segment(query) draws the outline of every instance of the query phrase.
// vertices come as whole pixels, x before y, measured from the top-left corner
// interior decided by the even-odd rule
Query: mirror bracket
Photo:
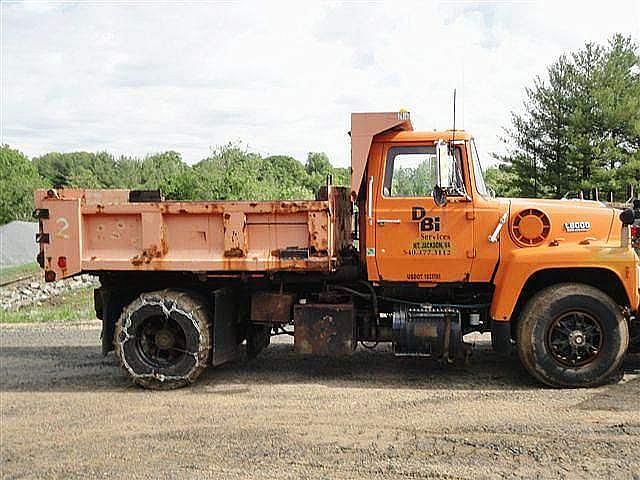
[[[434,186],[434,187],[432,195],[435,205],[442,208],[442,207],[446,206],[447,202],[447,198],[446,193],[444,189],[438,185]]]

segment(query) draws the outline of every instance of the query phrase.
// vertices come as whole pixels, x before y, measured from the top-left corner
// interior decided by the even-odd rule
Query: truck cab
[[[602,353],[608,336],[618,337],[607,330],[622,330],[618,339],[611,338],[618,346],[617,359],[626,348],[629,326],[636,337],[637,324],[634,319],[639,304],[638,259],[629,242],[629,223],[619,219],[620,212],[594,201],[522,199],[499,199],[491,195],[484,182],[479,154],[472,136],[464,131],[414,131],[408,113],[352,114],[353,161],[352,196],[358,200],[360,230],[363,234],[360,256],[370,282],[382,289],[415,288],[425,296],[441,292],[452,303],[464,303],[464,298],[472,296],[476,305],[486,305],[486,310],[478,309],[482,325],[491,325],[493,347],[501,353],[510,352],[514,344],[523,344],[528,333],[528,344],[543,342],[559,371],[577,365],[587,365]],[[567,309],[565,318],[542,333],[533,331],[535,322],[531,306],[550,301],[563,292],[571,292],[571,300],[564,299],[565,303],[576,302],[576,310]],[[520,352],[524,363],[535,376],[547,384],[572,386],[574,379],[554,380],[545,374],[538,374],[536,365],[545,359],[535,359],[528,353]],[[580,299],[607,296],[609,327]],[[463,317],[471,318],[473,308],[464,308]]]

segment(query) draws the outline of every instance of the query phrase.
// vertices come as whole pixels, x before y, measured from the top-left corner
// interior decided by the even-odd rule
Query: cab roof
[[[448,141],[455,140],[469,141],[472,137],[470,133],[463,130],[456,129],[455,132],[453,130],[437,131],[397,131],[387,132],[376,135],[374,141],[393,142],[436,142],[440,140]]]
[[[351,113],[351,198],[355,200],[361,188],[367,164],[370,148],[373,141],[415,142],[435,142],[439,140],[449,141],[453,139],[460,140],[468,140],[472,137],[466,132],[462,130],[430,131],[418,132],[414,131],[409,112],[403,110],[395,112]]]

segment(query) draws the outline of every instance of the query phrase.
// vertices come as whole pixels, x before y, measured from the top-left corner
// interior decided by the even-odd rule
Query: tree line
[[[0,224],[15,220],[29,220],[33,207],[33,190],[37,188],[63,187],[146,189],[160,189],[169,200],[240,200],[313,199],[320,186],[325,184],[327,175],[331,175],[334,185],[349,185],[349,169],[333,167],[325,153],[309,153],[305,163],[286,155],[263,156],[249,151],[238,144],[231,143],[214,149],[208,157],[193,165],[186,164],[177,152],[169,151],[140,158],[125,156],[116,157],[106,152],[91,153],[85,152],[58,153],[54,152],[30,159],[20,152],[6,145],[0,147]]]

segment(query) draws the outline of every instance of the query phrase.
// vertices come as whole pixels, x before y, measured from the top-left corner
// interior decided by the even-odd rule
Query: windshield
[[[485,196],[489,196],[487,188],[484,179],[484,175],[480,161],[475,141],[472,139],[470,142],[472,146],[471,151],[473,161],[475,182],[476,188],[479,194]]]

